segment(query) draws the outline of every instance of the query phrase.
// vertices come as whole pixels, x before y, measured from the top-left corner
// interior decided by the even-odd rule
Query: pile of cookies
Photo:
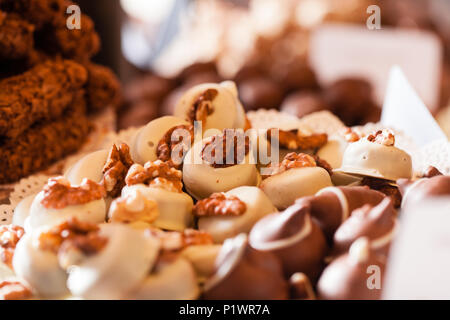
[[[157,118],[138,130],[131,140],[87,155],[74,164],[63,176],[51,178],[40,192],[24,199],[15,209],[12,225],[0,227],[0,270],[9,275],[0,284],[0,295],[7,299],[48,298],[115,299],[375,299],[381,298],[386,263],[391,243],[398,229],[398,211],[431,196],[450,195],[450,178],[432,167],[426,173],[414,174],[410,155],[396,146],[394,134],[386,129],[362,136],[348,127],[336,139],[321,133],[301,130],[287,131],[277,128],[260,131],[251,128],[234,82],[196,85],[185,92],[177,102],[173,115]],[[375,270],[381,278],[370,278],[369,267]]]
[[[78,150],[85,141],[91,128],[87,115],[120,103],[120,85],[114,74],[108,69],[89,61],[100,49],[100,40],[94,29],[94,24],[88,16],[81,14],[81,29],[68,29],[67,22],[69,15],[65,12],[72,2],[64,0],[0,0],[0,156],[3,160],[0,166],[0,184],[13,182],[32,173],[45,169],[57,160]]]

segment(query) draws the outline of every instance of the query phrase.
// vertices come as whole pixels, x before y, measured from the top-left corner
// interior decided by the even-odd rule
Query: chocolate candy
[[[262,108],[265,109],[269,109],[273,108],[277,109],[280,107],[283,97],[283,91],[281,87],[274,81],[269,78],[261,77],[255,77],[242,81],[239,85],[239,95],[246,110],[254,110]]]
[[[309,91],[299,91],[291,94],[285,98],[281,106],[281,111],[291,114],[300,118],[306,115],[311,113],[331,109],[321,95],[317,93]]]
[[[401,179],[397,181],[400,190],[403,196],[402,207],[416,203],[426,198],[431,197],[447,196],[450,195],[450,176],[439,175],[429,178],[424,178],[417,180],[414,182],[405,179]]]

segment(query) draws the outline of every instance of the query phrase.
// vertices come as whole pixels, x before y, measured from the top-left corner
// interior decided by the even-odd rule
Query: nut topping
[[[181,171],[171,167],[170,163],[159,160],[153,162],[147,162],[143,167],[138,164],[134,164],[130,169],[125,180],[128,186],[139,184],[145,184],[154,187],[165,189],[174,192],[182,192],[183,185],[181,181],[182,175]]]
[[[0,226],[0,261],[12,268],[12,261],[15,249],[17,244],[24,234],[24,229],[19,226],[9,225]]]
[[[0,300],[24,300],[29,298],[33,295],[32,294],[31,290],[22,283],[17,281],[3,281],[1,282],[0,283]]]
[[[188,112],[187,117],[188,121],[192,122],[197,121],[202,121],[204,124],[208,115],[209,115],[214,111],[212,103],[218,94],[218,90],[210,88],[205,91],[201,94],[198,97],[190,108]]]
[[[303,153],[297,153],[294,152],[287,154],[284,158],[282,162],[276,164],[272,164],[269,168],[269,174],[263,176],[264,179],[274,175],[279,174],[293,168],[316,167],[317,163],[313,157],[307,154]]]
[[[347,142],[349,142],[350,143],[359,141],[361,138],[361,136],[350,128],[351,127],[347,127],[342,133]]]
[[[208,198],[204,199],[197,202],[193,209],[193,214],[197,217],[222,216],[239,216],[244,214],[246,210],[246,204],[237,197],[233,196],[228,196],[223,193],[214,193]]]
[[[326,144],[328,140],[327,134],[313,134],[305,135],[297,129],[289,131],[287,131],[273,128],[268,130],[267,135],[267,139],[271,140],[272,136],[277,137],[277,130],[278,132],[278,138],[280,146],[287,149],[292,150],[303,149],[301,150],[315,149],[319,148]]]
[[[226,168],[243,162],[245,157],[250,152],[250,139],[242,130],[225,129],[221,135],[213,136],[211,140],[206,143],[202,150],[202,159],[214,168]]]
[[[103,178],[101,184],[105,187],[107,194],[113,198],[118,197],[122,189],[125,185],[125,178],[129,169],[134,163],[131,157],[129,147],[127,144],[123,143],[119,145],[119,149],[115,144],[111,149],[109,154],[105,165],[103,169]]]
[[[183,157],[194,141],[194,127],[191,125],[188,126],[184,125],[180,125],[172,128],[164,134],[163,138],[159,141],[156,152],[158,159],[162,161],[166,162],[170,161],[173,167],[179,169],[181,166]],[[172,159],[172,154],[177,147],[176,159]],[[185,143],[189,140],[189,144]],[[181,132],[183,134],[178,134]],[[174,137],[174,133],[176,134]]]
[[[138,221],[142,221],[148,223],[152,223],[159,215],[158,207],[156,202],[147,198],[143,196],[139,190],[134,190],[136,191],[132,193],[125,197],[119,198],[113,201],[109,212],[109,216],[110,222],[129,223]]]
[[[67,181],[64,177],[50,178],[48,182],[43,189],[44,195],[41,203],[45,208],[52,209],[62,209],[68,206],[85,204],[93,201],[101,199],[107,195],[103,186],[87,179],[83,179],[81,185],[77,187],[71,186],[69,181]]]
[[[437,176],[443,175],[437,168],[433,166],[429,166],[429,167],[425,169],[422,173],[421,177],[424,178],[431,178]]]
[[[156,237],[160,239],[161,243],[161,249],[164,251],[177,251],[182,250],[188,246],[199,245],[206,245],[213,244],[213,240],[210,234],[206,232],[193,229],[187,229],[182,232],[173,231],[169,232],[166,232],[156,228],[150,228],[146,230],[147,235]]]
[[[395,137],[392,131],[391,131],[387,129],[382,129],[384,130],[379,130],[367,136],[366,138],[368,141],[376,143],[387,146],[394,146],[395,144]]]

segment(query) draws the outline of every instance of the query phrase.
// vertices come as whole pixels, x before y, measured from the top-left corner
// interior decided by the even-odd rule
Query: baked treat
[[[234,237],[242,233],[249,233],[255,223],[264,216],[271,213],[276,212],[276,209],[272,204],[268,197],[257,187],[243,186],[231,190],[225,193],[215,193],[208,197],[197,202],[193,209],[193,213],[198,219],[198,228],[209,233],[213,238],[216,243],[221,243],[227,239]]]
[[[285,209],[294,203],[296,199],[309,195],[313,195],[322,189],[327,187],[332,186],[330,175],[325,169],[317,165],[316,161],[313,157],[303,153],[298,154],[294,153],[289,153],[281,163],[273,164],[268,168],[268,172],[263,178],[260,187],[278,209]]]
[[[0,60],[3,59],[9,60],[25,58],[34,45],[34,39],[33,37],[34,29],[33,25],[22,19],[17,14],[10,14],[0,11]]]
[[[85,66],[88,73],[88,80],[86,86],[86,97],[89,110],[94,112],[103,109],[108,106],[110,106],[116,109],[118,108],[121,102],[121,90],[119,81],[114,73],[109,68],[93,63],[87,63]]]
[[[263,252],[253,249],[248,243],[247,236],[243,234],[225,241],[219,254],[216,261],[216,272],[205,284],[203,297],[208,300],[225,300],[229,299],[238,300],[269,300],[288,299],[289,291],[288,285],[283,276],[281,264],[277,257],[271,253],[267,252]]]
[[[260,179],[259,174],[252,158],[252,152],[250,152],[250,140],[242,131],[236,130],[225,130],[222,134],[209,137],[195,143],[185,156],[183,166],[183,179],[187,192],[198,200],[206,198],[212,194],[218,192],[225,192],[240,186],[258,186]]]
[[[334,261],[325,269],[320,278],[317,287],[319,299],[332,300],[375,300],[381,298],[381,293],[382,283],[385,267],[385,258],[378,255],[371,250],[368,238],[360,238],[352,244],[348,254],[343,255]]]
[[[249,236],[249,242],[252,247],[260,251],[273,253],[279,258],[282,263],[285,276],[288,278],[296,272],[301,272],[307,275],[308,278],[315,283],[323,267],[323,259],[327,252],[327,246],[325,236],[320,228],[310,215],[309,208],[305,205],[297,203],[291,206],[282,212],[269,215],[263,218],[254,225]]]

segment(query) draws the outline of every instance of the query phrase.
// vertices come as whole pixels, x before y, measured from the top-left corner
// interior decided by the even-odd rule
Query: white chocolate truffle
[[[138,288],[129,295],[128,299],[141,300],[193,300],[198,298],[200,294],[200,290],[198,286],[195,272],[189,261],[179,256],[175,261],[158,263],[156,270],[151,273],[141,284]]]
[[[82,181],[86,178],[95,182],[100,183],[103,177],[103,169],[107,160],[109,154],[108,150],[100,150],[91,153],[83,157],[74,164],[65,174],[65,176],[69,182],[73,185],[80,185]]]
[[[326,144],[318,150],[317,155],[322,159],[328,162],[333,169],[341,168],[344,153],[349,143],[344,138],[340,136],[336,136],[328,140]]]
[[[168,230],[181,231],[192,225],[193,220],[192,213],[193,201],[191,197],[185,193],[174,192],[160,188],[147,186],[142,184],[127,186],[122,189],[122,197],[125,197],[133,193],[137,190],[145,197],[156,202],[158,207],[159,215],[152,224],[159,228]]]
[[[186,247],[181,253],[182,257],[183,257],[190,261],[196,272],[199,282],[204,282],[208,278],[214,274],[215,270],[215,262],[219,252],[222,246],[217,244],[212,245],[194,245]]]
[[[266,215],[277,211],[268,197],[257,187],[243,186],[231,190],[225,193],[225,196],[235,196],[245,203],[246,209],[242,215],[236,216],[209,216],[199,218],[198,224],[199,230],[208,232],[212,237],[215,243],[221,243],[227,239],[242,233],[248,233],[256,222]]]
[[[159,241],[151,237],[145,237],[143,233],[127,226],[120,224],[103,224],[99,232],[101,236],[106,237],[108,241],[105,247],[95,255],[86,257],[77,265],[70,267],[70,271],[67,283],[69,289],[73,295],[79,297],[87,299],[122,299],[144,279],[155,263],[159,252]]]
[[[169,116],[165,116],[154,120],[138,131],[132,140],[130,147],[131,156],[134,161],[142,165],[149,161],[155,161],[158,159],[157,154],[157,148],[160,141],[169,130],[177,126],[184,125],[188,126],[191,124],[179,117]]]
[[[404,151],[394,146],[388,146],[373,142],[367,141],[366,139],[362,139],[350,144],[345,151],[343,158],[342,167],[337,170],[347,173],[373,177],[390,180],[394,181],[401,178],[405,178],[410,179],[412,175],[412,163],[411,156]]]
[[[245,129],[246,120],[244,108],[238,98],[238,92],[235,83],[230,81],[226,81],[219,84],[208,83],[195,86],[185,92],[176,105],[174,115],[183,119],[192,121],[188,116],[193,106],[202,95],[209,90],[214,92],[215,94],[214,98],[209,102],[212,108],[211,112],[206,116],[206,120],[202,122],[203,132],[205,132],[210,129],[217,129],[221,131],[224,129]],[[198,121],[202,119],[194,119]]]
[[[36,193],[25,198],[21,201],[19,203],[14,210],[14,213],[12,219],[12,224],[15,225],[25,228],[25,222],[28,217],[30,213],[30,209],[35,197],[36,197]]]
[[[194,144],[194,147],[190,149],[185,158],[183,166],[183,182],[188,193],[198,200],[209,197],[212,193],[219,192],[225,192],[240,186],[257,186],[261,179],[259,173],[253,160],[253,156],[251,151],[246,155],[242,163],[222,168],[220,167],[216,168],[202,160],[202,151],[204,144],[211,138],[207,138]]]
[[[23,279],[42,297],[56,297],[64,295],[67,291],[66,282],[67,278],[67,274],[60,266],[58,260],[57,255],[50,251],[45,251],[39,248],[38,233],[31,234],[27,233],[21,238],[16,247],[13,259],[13,267],[16,275]]]
[[[326,187],[332,186],[332,184],[329,173],[324,169],[320,167],[304,167],[300,168],[294,168],[268,177],[261,182],[260,187],[278,209],[285,209],[294,203],[297,198],[316,194],[320,190]]]
[[[48,228],[59,224],[72,218],[77,218],[79,221],[97,224],[105,221],[106,211],[105,199],[100,199],[79,205],[70,205],[62,209],[45,208],[41,202],[44,197],[44,193],[42,190],[35,198],[32,203],[30,209],[30,214],[25,224],[29,226],[33,231],[41,227]]]

